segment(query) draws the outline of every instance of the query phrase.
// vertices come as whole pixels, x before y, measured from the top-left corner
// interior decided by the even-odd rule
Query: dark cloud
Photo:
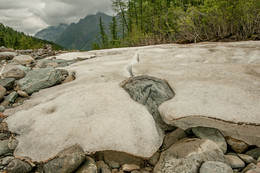
[[[0,22],[5,25],[10,26],[17,30],[22,31],[29,34],[34,34],[38,31],[50,25],[57,25],[60,23],[69,23],[75,22],[89,14],[94,14],[99,11],[108,14],[112,14],[111,0],[57,0],[0,0]]]

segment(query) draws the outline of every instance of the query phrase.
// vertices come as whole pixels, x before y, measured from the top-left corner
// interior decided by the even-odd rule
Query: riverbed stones
[[[5,79],[0,79],[0,85],[7,89],[7,90],[11,90],[14,86],[15,80],[15,78],[3,78]]]
[[[199,173],[233,173],[233,171],[231,167],[226,164],[222,162],[218,162],[209,161],[205,162],[201,165]]]
[[[14,58],[17,54],[14,52],[0,52],[0,60],[10,60]]]
[[[226,154],[225,156],[228,162],[233,169],[239,168],[243,168],[245,165],[244,161],[240,159],[237,155],[233,154]]]
[[[34,63],[34,58],[29,55],[18,55],[20,56],[16,56],[13,58],[13,62],[14,61],[22,65],[30,65],[33,61]]]
[[[85,157],[84,152],[80,146],[76,145],[59,152],[55,158],[51,160],[44,164],[43,168],[44,168],[45,173],[71,173],[74,171],[85,161]]]
[[[123,165],[122,166],[122,170],[126,172],[132,172],[130,171],[140,170],[140,166],[133,164],[125,164]]]
[[[173,144],[182,139],[186,137],[185,131],[179,128],[177,129],[172,132],[165,135],[164,140],[162,147],[162,150],[166,150],[167,149]]]
[[[244,153],[242,152],[246,151],[249,146],[248,144],[240,140],[237,140],[231,137],[228,137],[226,141],[229,146],[237,153]]]
[[[213,128],[201,127],[194,127],[196,128],[192,128],[192,132],[198,137],[204,139],[209,139],[216,143],[220,148],[223,152],[224,153],[226,153],[227,149],[227,145],[225,139],[219,130]]]
[[[256,148],[251,150],[250,150],[245,153],[246,154],[253,157],[254,159],[258,159],[260,156],[260,148]]]
[[[8,145],[9,144],[9,140],[3,140],[1,141],[0,142],[0,156],[4,155],[8,153],[12,152]]]
[[[255,161],[255,159],[251,156],[244,154],[237,154],[245,163],[249,164],[250,163],[254,163]]]
[[[142,159],[129,154],[123,152],[111,151],[104,151],[103,153],[102,151],[103,157],[105,162],[109,164],[112,162],[116,162],[120,164],[120,165],[127,164],[132,164],[141,165],[143,161],[142,160]]]
[[[8,165],[6,169],[7,172],[10,173],[27,173],[32,170],[32,166],[28,163],[20,160],[19,159],[15,159],[11,161]]]
[[[22,79],[18,81],[18,85],[23,92],[24,90],[27,94],[31,94],[40,90],[41,89],[47,88],[57,84],[61,82],[62,80],[62,75],[60,71],[52,68],[44,68],[46,69],[41,69],[33,70],[27,73],[27,75]]]
[[[9,101],[10,103],[14,103],[18,96],[17,92],[13,91],[15,92],[10,93],[5,99],[5,101]]]
[[[14,78],[18,80],[19,79],[23,78],[25,76],[25,72],[21,69],[15,65],[13,65],[7,64],[6,66],[1,68],[1,69],[4,68],[2,75],[5,78]]]
[[[2,100],[6,93],[6,89],[2,86],[0,84],[0,100]]]
[[[153,172],[156,173],[160,173],[183,172],[188,172],[195,173],[199,172],[199,167],[200,169],[201,164],[207,161],[215,161],[227,163],[223,153],[221,149],[219,149],[218,145],[212,141],[207,139],[189,138],[185,138],[173,144],[169,149],[168,149],[162,153],[159,161],[155,167]]]
[[[90,157],[86,157],[86,159],[84,163],[79,167],[75,173],[97,173],[97,167],[95,163],[94,159],[93,159]]]

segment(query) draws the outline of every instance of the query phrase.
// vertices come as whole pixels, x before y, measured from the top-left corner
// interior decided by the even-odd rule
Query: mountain
[[[55,31],[58,31],[57,27],[50,27],[38,32],[35,36],[37,35],[37,37],[40,35],[42,39],[46,40],[56,38],[52,41],[68,49],[86,50],[90,50],[92,48],[92,44],[95,42],[100,42],[101,38],[100,37],[100,31],[99,20],[101,16],[102,20],[107,32],[108,30],[109,25],[112,21],[112,16],[110,16],[100,12],[96,13],[98,14],[93,15],[89,15],[84,18],[85,19],[80,19],[78,23],[73,23],[68,26],[65,30],[61,31],[61,33]]]
[[[109,24],[112,20],[112,17],[107,15],[103,13],[98,13],[95,15],[89,15],[82,19],[77,23],[73,23],[61,34],[59,38],[55,40],[55,43],[59,44],[69,49],[88,50],[90,50],[93,42],[96,42],[101,39],[99,39],[99,35],[100,30],[99,25],[99,19],[101,16],[103,22],[107,29],[109,25]]]
[[[69,25],[68,24],[64,24],[62,23],[57,26],[51,26],[44,29],[36,33],[35,36],[37,38],[43,39],[49,41],[54,41],[60,36],[63,31],[69,27]]]
[[[43,40],[27,35],[22,32],[17,31],[10,27],[6,26],[4,26],[1,22],[0,25],[0,46],[4,46],[8,48],[21,49],[34,49],[43,48],[44,44],[51,44],[53,49],[56,50],[63,50],[64,48],[54,43],[49,41]]]

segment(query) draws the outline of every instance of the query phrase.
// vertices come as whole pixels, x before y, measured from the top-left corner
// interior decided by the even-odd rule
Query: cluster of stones
[[[46,54],[42,54],[38,52],[48,52],[47,56],[55,54],[55,52],[51,51],[47,45],[47,48],[38,50],[34,53],[36,51],[28,50],[22,50],[12,51],[12,49],[6,49],[1,46],[0,58],[1,64],[0,73],[1,77],[0,82],[0,102],[1,100],[0,112],[4,112],[6,108],[14,107],[18,106],[22,104],[24,100],[28,99],[30,95],[42,89],[46,88],[62,83],[68,82],[74,79],[74,73],[69,74],[69,72],[65,70],[56,68],[60,67],[64,67],[74,63],[79,60],[74,60],[68,61],[60,59],[53,57],[49,59],[41,59]],[[41,55],[40,59],[36,59],[40,56]]]
[[[0,152],[1,158],[0,167],[3,173],[26,173],[31,172],[44,173],[70,173],[74,172],[79,173],[150,173],[176,173],[180,172],[203,173],[230,173],[234,172],[249,173],[258,173],[260,169],[260,148],[250,146],[243,142],[232,138],[224,138],[220,132],[216,129],[201,127],[193,128],[185,131],[179,128],[166,134],[161,148],[149,159],[143,159],[125,153],[113,151],[103,151],[92,154],[86,154],[79,145],[75,145],[60,152],[54,157],[42,162],[33,162],[29,157],[15,157],[12,153],[19,142],[14,138],[14,134],[8,131],[7,126],[1,122],[1,131]]]

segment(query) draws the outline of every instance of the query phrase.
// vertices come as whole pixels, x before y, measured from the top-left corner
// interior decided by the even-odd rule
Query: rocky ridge
[[[8,105],[16,108],[7,109],[2,116],[1,129],[2,169],[7,172],[123,172],[143,173],[152,172],[199,172],[203,173],[212,172],[258,172],[260,168],[259,160],[259,120],[254,112],[259,112],[259,91],[257,87],[260,82],[258,77],[259,63],[259,42],[239,42],[237,43],[211,43],[181,46],[171,45],[138,48],[116,49],[83,53],[71,53],[57,56],[56,62],[49,62],[56,59],[45,59],[46,67],[55,65],[61,68],[43,68],[53,71],[55,75],[63,78],[44,88],[54,85],[54,87],[42,90],[37,87],[34,91],[28,92],[19,81],[31,77],[30,72],[40,70],[37,66],[20,79],[13,80],[19,88],[20,96],[33,94],[30,99],[17,108],[15,104]],[[224,109],[230,108],[230,112],[224,115],[230,116],[234,110],[234,101],[243,107],[238,109],[248,113],[246,117],[237,116],[231,120],[226,120],[233,117],[218,116],[224,111],[216,109],[210,112],[207,107],[212,107],[209,98],[214,98],[214,103]],[[239,91],[236,96],[225,95],[226,105],[222,105],[218,97],[221,92],[216,92],[216,85],[219,91],[224,91],[235,86],[244,89]],[[233,85],[229,82],[225,85],[227,81],[237,77],[236,73],[246,80],[250,87],[244,83]],[[192,100],[196,95],[199,108],[191,106],[186,97],[179,98],[181,93],[188,97]],[[63,82],[68,74],[76,75],[76,79],[69,83],[56,85]],[[251,97],[244,95],[244,91],[249,92],[253,96],[255,103],[251,104]],[[155,52],[161,57],[167,55],[171,57],[158,59],[154,58]],[[193,59],[185,58],[192,55],[181,52],[188,50],[192,53]],[[9,100],[18,100],[11,91]],[[240,55],[232,54],[239,49],[243,49]],[[13,88],[8,86],[1,89],[6,92]],[[189,86],[194,93],[185,94]],[[64,106],[69,97],[71,106]],[[180,112],[179,108],[184,106],[188,109]],[[203,79],[204,85],[195,82]],[[210,52],[212,58],[204,58]],[[178,100],[182,101],[185,105],[179,105]],[[236,127],[236,132],[231,131],[232,127]],[[24,80],[25,84],[34,80]],[[181,113],[186,113],[184,117],[179,117]],[[241,103],[236,97],[244,99]],[[64,62],[72,65],[65,67]],[[227,50],[228,54],[223,54],[223,50]],[[97,58],[91,59],[94,54]],[[207,74],[201,74],[202,70]],[[249,135],[245,129],[251,132]],[[226,69],[221,68],[224,64]],[[216,80],[214,84],[211,79]],[[204,110],[202,106],[207,106]]]

